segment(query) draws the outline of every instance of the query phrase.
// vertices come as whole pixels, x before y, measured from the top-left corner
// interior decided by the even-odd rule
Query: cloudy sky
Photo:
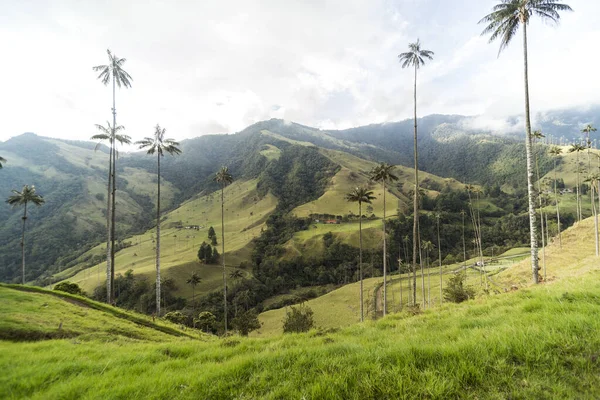
[[[182,139],[210,133],[232,133],[263,119],[281,118],[320,128],[341,128],[410,118],[412,111],[412,73],[400,67],[396,55],[407,50],[407,44],[419,37],[425,48],[435,52],[435,59],[419,72],[419,115],[435,113],[477,115],[481,126],[496,124],[505,117],[523,112],[522,47],[520,35],[498,59],[498,43],[490,44],[480,34],[484,26],[476,24],[498,0],[263,0],[217,1],[213,0],[173,1],[99,0],[91,1],[0,0],[0,61],[2,126],[0,140],[26,132],[61,138],[86,139],[95,133],[93,125],[111,119],[111,89],[97,80],[91,66],[107,63],[106,48],[127,59],[124,67],[133,77],[133,88],[117,91],[118,121],[135,140],[152,134],[154,125],[161,123],[173,138]],[[600,29],[591,16],[600,16],[599,0],[565,0],[576,12],[564,14],[558,27],[535,21],[530,27],[530,75],[533,112],[599,103],[600,83],[598,77]]]

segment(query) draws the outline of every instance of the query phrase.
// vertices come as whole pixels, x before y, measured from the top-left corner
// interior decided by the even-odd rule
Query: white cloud
[[[496,1],[379,0],[281,1],[268,0],[210,1],[108,1],[101,5],[70,0],[59,3],[13,2],[4,8],[0,20],[0,50],[6,57],[0,68],[3,84],[0,106],[5,116],[0,141],[29,130],[47,136],[87,139],[93,132],[93,125],[110,118],[111,91],[96,81],[91,66],[105,62],[107,46],[128,62],[124,65],[134,78],[132,89],[117,91],[118,120],[135,139],[150,134],[157,121],[178,139],[210,133],[235,132],[254,122],[275,117],[323,128],[341,128],[407,118],[412,115],[412,71],[401,69],[396,56],[419,36],[425,47],[435,51],[435,59],[419,72],[419,114],[442,113],[481,115],[472,122],[510,129],[499,122],[508,115],[522,113],[523,96],[521,44],[519,38],[497,59],[498,44],[488,45],[477,22]],[[559,28],[533,23],[530,32],[531,93],[533,114],[546,109],[583,105],[596,101],[600,83],[594,76],[600,56],[591,50],[600,40],[600,31],[588,22],[589,15],[600,15],[600,3],[574,0],[569,2],[577,12],[565,15]]]

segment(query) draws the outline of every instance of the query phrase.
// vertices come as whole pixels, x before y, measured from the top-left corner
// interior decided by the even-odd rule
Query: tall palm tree
[[[541,181],[539,171],[539,164],[538,155],[536,151],[534,155],[535,160],[536,176],[538,187],[537,194],[540,212],[540,225],[541,229],[542,249],[542,260],[544,279],[546,279],[546,267],[545,244],[546,246],[545,238],[543,202],[541,187]],[[541,130],[535,130],[532,134],[532,138],[535,143],[542,140],[545,136]]]
[[[588,173],[591,173],[591,168],[590,151],[591,145],[592,143],[590,139],[590,135],[592,132],[596,132],[597,130],[592,124],[588,124],[580,131],[583,133],[587,136],[586,139],[587,154],[588,160]]]
[[[157,153],[157,175],[158,179],[157,188],[157,204],[156,259],[156,313],[160,317],[160,298],[161,290],[160,267],[160,161],[165,152],[171,155],[178,155],[182,151],[177,147],[180,144],[173,139],[165,138],[166,129],[160,127],[157,123],[153,137],[147,137],[135,143],[141,149],[147,149],[147,154],[153,155]]]
[[[550,149],[550,153],[553,157],[554,165],[554,191],[556,208],[557,218],[557,226],[559,242],[559,246],[562,247],[560,216],[559,203],[558,199],[557,182],[556,169],[557,159],[563,151],[559,146],[554,146]]]
[[[575,143],[569,148],[569,152],[576,152],[576,192],[577,214],[577,218],[580,222],[582,218],[580,186],[580,172],[579,153],[586,149],[582,145]]]
[[[95,151],[100,146],[100,142],[107,141],[110,149],[109,156],[108,181],[107,188],[107,207],[106,211],[107,225],[107,245],[106,249],[107,257],[107,302],[112,305],[114,298],[114,266],[111,261],[111,247],[110,247],[112,235],[111,234],[111,199],[112,177],[112,150],[115,146],[117,141],[121,144],[131,144],[131,139],[128,135],[124,135],[117,133],[125,128],[122,126],[117,126],[114,130],[109,121],[105,126],[97,124],[95,126],[101,133],[95,135],[91,137],[91,140],[98,140],[99,142],[96,146]]]
[[[438,257],[440,276],[440,304],[444,303],[443,302],[443,277],[441,253],[441,249],[440,228],[440,223],[441,215],[438,211],[435,215],[436,220],[437,224],[437,241],[438,253]]]
[[[421,245],[422,249],[425,251],[426,255],[425,257],[426,261],[428,273],[427,303],[430,308],[431,306],[431,278],[430,257],[430,253],[434,248],[434,244],[430,241],[424,241]],[[425,293],[423,293],[423,297],[425,300]],[[424,299],[424,303],[425,305],[425,301]]]
[[[113,122],[112,127],[117,127],[116,118],[116,86],[126,88],[131,87],[132,78],[123,68],[124,63],[126,62],[126,58],[119,58],[107,49],[108,59],[108,64],[94,66],[93,70],[100,73],[97,77],[105,86],[112,82],[112,86],[113,102],[112,106]],[[115,143],[113,142],[110,149],[111,177],[109,185],[112,189],[111,200],[111,209],[110,238],[108,239],[111,243],[110,248],[110,266],[106,266],[114,271],[115,244],[116,208],[116,152]],[[113,292],[109,299],[109,303],[114,300],[114,288],[112,288]]]
[[[395,167],[387,163],[382,163],[372,169],[370,177],[374,181],[381,182],[383,186],[383,282],[383,316],[387,315],[387,260],[386,237],[386,182],[393,182],[399,179],[393,172]]]
[[[238,280],[242,279],[244,275],[243,274],[241,270],[238,269],[231,272],[230,271],[229,278],[234,280]]]
[[[463,262],[466,267],[466,253],[465,234],[465,217],[466,213],[464,209],[460,212],[462,219],[462,233],[463,253]]]
[[[3,164],[1,163],[5,163],[8,161],[2,157],[0,157],[0,169],[4,168],[3,167]]]
[[[409,51],[398,55],[399,60],[402,64],[402,68],[414,67],[414,162],[415,186],[413,203],[413,257],[412,261],[413,269],[413,303],[416,304],[416,270],[418,246],[419,203],[418,198],[419,194],[418,163],[418,157],[417,140],[418,136],[417,123],[417,73],[419,68],[425,64],[425,59],[432,60],[434,52],[421,49],[421,44],[419,39],[414,43],[409,43]]]
[[[195,273],[192,273],[191,277],[187,279],[186,283],[192,286],[192,302],[194,308],[195,306],[195,289],[197,285],[201,282],[202,278],[199,276],[194,272]]]
[[[596,256],[600,256],[600,246],[598,234],[598,219],[597,212],[594,199],[594,193],[596,189],[600,175],[598,174],[590,174],[584,181],[590,183],[590,190],[592,210],[594,218],[595,236],[595,252]],[[599,193],[599,199],[600,197],[600,191]]]
[[[223,166],[216,174],[213,180],[219,184],[221,188],[221,216],[222,222],[221,226],[222,240],[222,252],[221,257],[223,269],[224,301],[224,315],[225,331],[225,335],[227,335],[228,324],[227,305],[227,282],[226,278],[225,255],[224,223],[224,188],[233,182],[233,177],[226,166]]]
[[[537,284],[539,280],[538,271],[539,270],[537,252],[537,234],[535,206],[534,202],[535,192],[533,185],[533,169],[531,128],[528,73],[527,26],[534,15],[551,22],[558,22],[560,18],[559,11],[572,11],[571,7],[556,0],[503,0],[493,8],[493,11],[478,22],[488,24],[481,35],[491,34],[490,43],[497,39],[501,42],[498,55],[507,47],[516,34],[521,25],[523,29],[524,75],[526,144],[528,201],[529,211],[532,271],[533,281]]]
[[[37,206],[41,206],[45,201],[42,196],[37,194],[34,186],[25,185],[20,193],[18,190],[12,190],[13,195],[8,198],[6,202],[14,207],[15,206],[24,205],[24,211],[22,219],[22,236],[20,246],[21,244],[22,262],[22,284],[25,285],[25,252],[24,248],[25,238],[25,228],[27,217],[27,204],[30,202]]]
[[[354,202],[358,203],[359,209],[359,269],[360,291],[360,321],[363,322],[364,320],[363,288],[362,252],[362,203],[366,203],[370,204],[375,198],[372,191],[365,187],[357,187],[345,195],[345,199],[350,202]]]

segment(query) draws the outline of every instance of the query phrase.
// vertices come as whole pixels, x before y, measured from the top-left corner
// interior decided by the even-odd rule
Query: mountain
[[[324,195],[322,204],[331,204],[330,208],[318,206],[330,214],[340,208],[347,214],[349,207],[325,199],[339,198],[352,184],[352,179],[363,182],[374,162],[386,161],[408,167],[402,172],[401,187],[391,191],[397,204],[391,207],[402,209],[409,202],[412,156],[412,121],[373,125],[340,131],[321,130],[286,121],[273,119],[256,123],[238,133],[229,135],[207,135],[181,142],[182,154],[177,157],[165,156],[162,166],[162,200],[164,213],[177,210],[188,202],[208,199],[217,188],[211,177],[221,165],[227,165],[234,176],[260,202],[269,194],[274,196],[271,211],[287,212],[298,209],[297,216],[307,217],[312,204]],[[25,184],[34,184],[47,201],[44,206],[29,209],[26,245],[27,279],[40,281],[65,270],[80,270],[85,265],[99,265],[103,257],[101,249],[105,234],[107,150],[104,146],[95,151],[96,143],[50,139],[27,133],[0,144],[0,154],[9,161],[1,171],[0,192],[6,195]],[[507,192],[523,189],[524,161],[525,152],[521,143],[507,136],[467,129],[465,122],[469,117],[434,115],[419,119],[420,168],[434,176],[428,188],[435,197],[444,186],[444,178],[466,183],[499,184]],[[118,180],[117,229],[119,238],[124,239],[136,234],[148,236],[153,225],[156,187],[156,159],[140,152],[121,155],[118,161]],[[15,281],[19,275],[20,211],[2,203],[0,207],[0,262],[3,266],[0,277],[4,281]],[[539,160],[541,176],[552,169],[552,160],[540,151]],[[248,224],[259,229],[266,226],[267,211],[261,218]],[[575,121],[576,117],[563,114],[561,121]],[[241,199],[240,211],[248,210],[246,200]],[[250,242],[243,247],[248,260]],[[289,245],[288,251],[301,251],[298,247]],[[346,182],[336,188],[335,183]]]

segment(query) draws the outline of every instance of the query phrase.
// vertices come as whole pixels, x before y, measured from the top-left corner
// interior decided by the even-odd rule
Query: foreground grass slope
[[[0,379],[0,398],[64,399],[95,398],[193,399],[198,398],[224,399],[283,398],[329,399],[435,398],[597,398],[600,394],[596,379],[600,371],[600,337],[596,333],[600,327],[600,273],[595,270],[556,283],[455,305],[447,305],[420,315],[395,314],[379,321],[360,324],[338,331],[315,331],[305,334],[281,336],[273,339],[249,339],[233,338],[211,342],[174,339],[160,344],[116,337],[109,342],[91,337],[87,341],[53,340],[31,343],[0,342],[0,366],[5,372]]]

